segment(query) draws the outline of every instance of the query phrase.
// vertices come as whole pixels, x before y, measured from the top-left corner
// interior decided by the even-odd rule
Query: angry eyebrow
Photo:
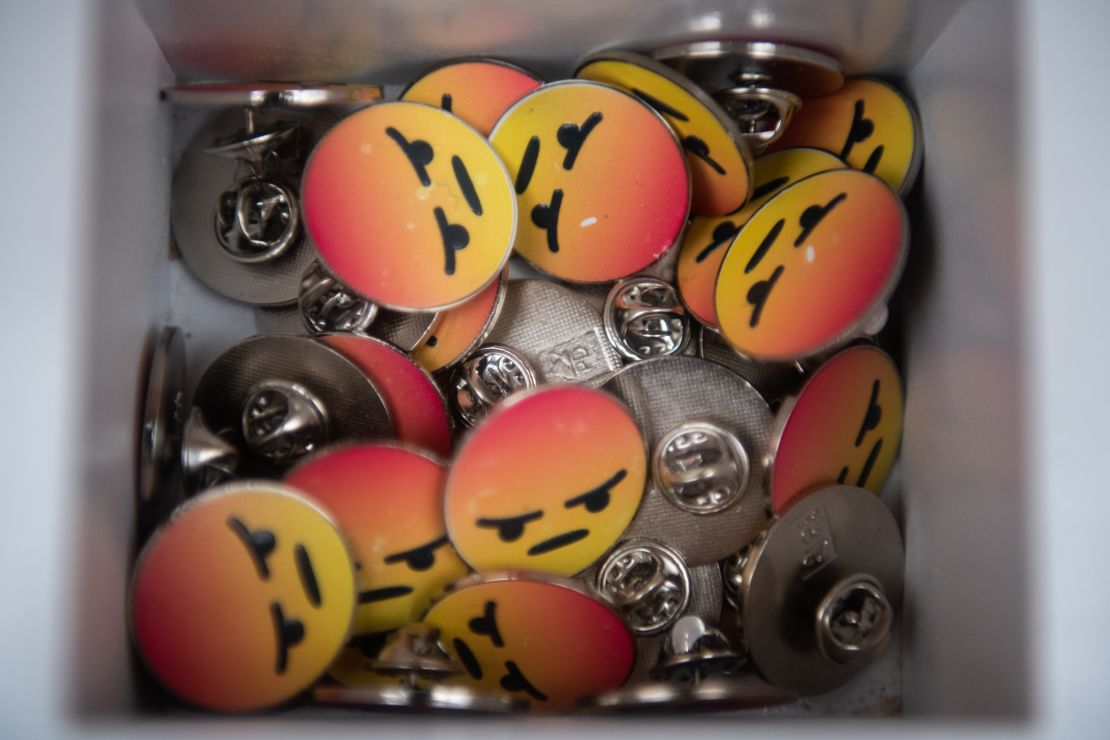
[[[591,133],[603,119],[602,112],[595,112],[590,114],[581,126],[574,123],[568,123],[561,125],[557,131],[556,137],[559,144],[567,150],[563,160],[562,166],[566,170],[572,169],[583,145]]]
[[[611,489],[617,485],[627,477],[627,469],[621,469],[603,483],[592,489],[569,499],[565,503],[565,508],[572,508],[576,506],[583,506],[589,513],[597,513],[605,509],[609,504]]]
[[[430,569],[434,563],[434,550],[447,545],[450,541],[444,536],[433,541],[417,547],[404,551],[388,555],[384,558],[383,563],[390,564],[401,562],[405,562],[414,570],[420,571]]]
[[[252,530],[239,518],[233,516],[228,518],[227,524],[245,545],[253,561],[260,578],[264,580],[269,578],[270,572],[267,562],[267,558],[274,550],[276,546],[276,539],[271,531],[264,529]]]
[[[517,540],[523,535],[524,528],[527,523],[540,519],[543,515],[543,511],[534,511],[522,515],[500,518],[479,518],[476,522],[477,527],[497,529],[499,538],[503,541],[510,542]]]
[[[494,646],[500,648],[505,646],[496,619],[497,602],[488,599],[484,605],[482,616],[473,618],[467,623],[471,632],[477,635],[489,637]]]
[[[689,121],[689,117],[681,111],[671,106],[665,102],[637,88],[632,88],[631,92],[637,97],[661,114],[671,117],[680,121]]]
[[[431,185],[431,180],[426,168],[432,161],[434,157],[434,151],[431,145],[423,140],[408,141],[404,135],[394,127],[390,126],[386,130],[386,134],[400,147],[416,173],[422,185],[426,187]]]

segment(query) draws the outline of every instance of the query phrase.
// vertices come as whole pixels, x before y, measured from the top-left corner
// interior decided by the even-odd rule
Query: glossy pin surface
[[[721,335],[738,351],[754,360],[800,360],[834,347],[861,333],[874,313],[885,305],[899,278],[907,256],[908,224],[902,201],[879,178],[854,170],[835,170],[812,175],[781,191],[754,215],[733,242],[722,263],[717,281],[715,304]]]
[[[288,473],[286,482],[306,492],[323,507],[332,512],[350,544],[356,565],[358,593],[353,629],[356,633],[385,632],[416,620],[436,595],[448,584],[466,574],[467,568],[447,540],[443,511],[443,490],[447,466],[416,450],[385,444],[344,446],[306,461]]]
[[[168,690],[194,705],[222,711],[250,711],[276,705],[303,691],[322,674],[345,642],[356,598],[353,565],[341,535],[327,515],[292,488],[272,483],[240,482],[219,487],[185,505],[154,534],[138,558],[131,584],[130,610],[133,638],[144,663]]]
[[[806,146],[819,147],[837,155],[853,167],[876,175],[902,196],[906,195],[915,181],[922,160],[923,144],[920,124],[916,110],[906,96],[886,82],[868,78],[856,78],[847,81],[840,90],[830,95],[809,100],[796,115],[775,147]]]
[[[467,673],[458,680],[492,692],[527,701],[534,711],[566,711],[580,699],[621,686],[631,670],[634,658],[633,638],[615,611],[573,582],[550,577],[503,574],[490,574],[473,578],[435,604],[428,612],[424,621],[440,630],[442,642],[447,652],[463,666]]]
[[[638,507],[644,488],[647,461],[643,438],[628,410],[610,395],[587,388],[569,385],[544,387],[519,394],[500,404],[464,442],[448,476],[446,503],[448,533],[459,552],[476,570],[523,569],[570,576],[594,562],[617,541]]]
[[[774,512],[781,515],[799,498],[814,487],[839,483],[856,486],[878,493],[886,482],[897,454],[902,432],[904,402],[900,376],[891,358],[882,350],[866,345],[849,348],[833,356],[814,372],[796,397],[787,401],[779,411],[771,451],[770,488]]]
[[[629,52],[609,51],[593,55],[583,62],[575,73],[575,77],[610,84],[632,94],[659,112],[678,135],[690,169],[693,188],[691,210],[698,214],[717,215],[733,212],[744,205],[751,191],[751,154],[736,124],[720,106],[694,83],[653,59]]]
[[[603,282],[631,275],[649,266],[674,246],[685,224],[690,202],[690,184],[686,161],[677,138],[659,114],[633,96],[606,85],[576,80],[547,85],[523,98],[500,119],[489,139],[510,170],[519,205],[520,219],[515,251],[545,273],[573,282]]]
[[[508,257],[516,229],[516,202],[506,169],[487,141],[473,129],[444,110],[416,103],[396,102],[369,107],[344,119],[324,137],[310,156],[301,186],[305,223],[326,266],[351,289],[381,305],[399,310],[426,311],[455,306],[477,294],[497,276]]]
[[[452,113],[473,127],[484,136],[489,136],[497,120],[519,99],[542,85],[544,81],[533,73],[510,63],[490,58],[475,58],[447,62],[425,72],[402,92],[401,100],[438,106]]]
[[[718,272],[729,246],[755,212],[772,197],[790,184],[818,172],[847,167],[844,163],[833,155],[816,148],[794,148],[762,156],[753,165],[753,195],[742,208],[735,212],[721,216],[698,216],[693,218],[683,236],[677,260],[675,285],[688,309],[699,321],[709,326],[716,326],[715,291]]]

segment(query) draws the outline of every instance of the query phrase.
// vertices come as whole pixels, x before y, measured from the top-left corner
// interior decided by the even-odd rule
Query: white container
[[[927,731],[951,720],[959,731],[1062,735],[1104,731],[1107,710],[1106,565],[1105,394],[1098,386],[1110,356],[1101,319],[1107,314],[1107,207],[1107,7],[1100,3],[925,0],[685,0],[681,2],[453,0],[183,2],[171,0],[92,3],[55,0],[0,10],[4,156],[0,206],[6,232],[2,382],[11,410],[2,434],[0,735],[57,737],[107,732],[135,737],[212,728],[319,735],[390,731],[403,734],[576,733],[671,735],[691,725],[571,720],[495,723],[351,716],[359,723],[315,722],[312,714],[210,722],[144,715],[132,672],[124,606],[132,543],[137,391],[142,348],[150,328],[170,323],[186,326],[193,363],[255,329],[251,311],[209,294],[168,260],[172,112],[156,92],[176,79],[351,79],[401,83],[431,61],[476,52],[508,57],[557,77],[585,52],[608,45],[646,47],[678,38],[739,36],[797,41],[837,53],[850,73],[879,73],[897,78],[920,106],[926,144],[924,171],[909,203],[913,228],[911,259],[903,285],[908,399],[900,503],[908,554],[901,658],[886,671],[878,711],[902,710],[893,723],[775,724],[775,734]],[[765,715],[692,724],[698,733],[735,736]],[[836,704],[817,701],[773,715],[835,714]]]

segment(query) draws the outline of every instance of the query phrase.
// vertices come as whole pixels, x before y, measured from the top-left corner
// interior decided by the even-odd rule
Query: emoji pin
[[[442,392],[428,373],[397,348],[381,340],[349,334],[329,334],[319,338],[322,342],[341,353],[363,371],[379,391],[391,417],[397,438],[442,456],[449,456],[453,446],[450,419]]]
[[[751,359],[767,361],[798,361],[835,347],[864,332],[877,312],[883,311],[904,266],[907,254],[908,222],[901,200],[877,177],[855,170],[833,170],[812,175],[784,189],[756,212],[733,241],[721,265],[716,288],[715,307],[722,336],[735,349]]]
[[[451,307],[471,298],[497,277],[509,256],[516,229],[516,202],[507,171],[487,141],[469,126],[443,110],[418,103],[396,102],[371,106],[344,119],[323,138],[312,153],[303,175],[302,196],[305,221],[323,262],[334,275],[355,292],[383,306],[404,311],[430,311]]]
[[[675,244],[686,222],[690,199],[690,176],[680,142],[660,114],[633,96],[610,86],[588,81],[575,80],[546,85],[520,100],[498,121],[489,140],[510,169],[522,217],[514,250],[540,270],[570,282],[606,282],[639,272],[663,256]]]
[[[286,482],[306,492],[323,507],[332,512],[350,543],[357,573],[358,594],[353,631],[360,634],[390,631],[417,619],[445,586],[467,574],[467,568],[449,544],[443,517],[443,488],[447,470],[441,462],[415,450],[389,444],[368,444],[343,447],[326,452],[297,466],[286,476]]]
[[[478,688],[528,701],[533,711],[564,711],[573,708],[578,700],[620,687],[631,671],[635,656],[632,635],[615,611],[576,583],[551,576],[493,573],[471,577],[431,607],[423,621],[439,629],[444,648],[467,672],[460,680]]]
[[[574,77],[609,84],[632,94],[659,112],[678,135],[690,169],[693,188],[691,210],[698,214],[717,215],[734,212],[745,204],[751,191],[750,163],[751,154],[735,121],[700,87],[665,65],[642,55],[619,51],[606,51],[591,56],[580,65]]]
[[[742,209],[724,216],[698,216],[692,219],[683,237],[678,253],[675,284],[683,301],[695,317],[705,325],[715,327],[717,322],[714,301],[717,273],[730,244],[754,213],[772,197],[790,184],[810,175],[827,170],[845,168],[845,164],[832,154],[816,148],[794,148],[763,156],[756,160],[753,169],[754,187],[751,198]]]
[[[905,196],[911,188],[919,171],[923,154],[923,140],[918,114],[908,99],[894,87],[877,79],[857,78],[847,81],[843,87],[833,94],[807,101],[794,118],[775,147],[814,146],[834,153],[854,168],[876,175],[901,196]]]
[[[484,136],[488,136],[497,120],[518,100],[541,86],[544,82],[538,75],[505,61],[489,58],[473,58],[446,62],[425,72],[402,93],[401,100],[434,105],[452,113],[473,127]]]
[[[355,604],[355,578],[351,560],[340,533],[327,515],[294,489],[279,484],[241,481],[215,488],[181,507],[170,521],[157,530],[139,556],[131,582],[130,607],[132,636],[145,665],[168,690],[192,704],[219,711],[252,711],[279,704],[297,695],[320,677],[345,643]]]
[[[508,282],[507,267],[500,276],[476,296],[457,307],[441,312],[433,329],[412,351],[412,358],[429,372],[434,372],[453,365],[466,356],[487,337],[497,319],[504,303]]]
[[[874,346],[860,345],[845,349],[828,360],[810,377],[797,396],[785,402],[777,417],[771,447],[770,488],[774,513],[781,516],[801,496],[815,487],[837,483],[855,486],[877,493],[881,490],[893,465],[900,442],[903,418],[903,395],[898,370],[889,356]]]
[[[575,574],[593,563],[615,543],[634,516],[644,490],[647,465],[644,439],[628,410],[609,394],[580,386],[558,385],[520,392],[500,403],[463,443],[448,476],[446,499],[447,530],[458,552],[477,570],[520,569],[565,575]]]

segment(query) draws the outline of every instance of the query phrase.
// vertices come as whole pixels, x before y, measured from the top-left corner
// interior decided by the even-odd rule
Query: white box
[[[1094,2],[957,0],[685,0],[681,2],[448,0],[182,2],[173,0],[92,3],[52,0],[0,11],[5,149],[0,208],[7,229],[3,387],[14,405],[3,433],[3,499],[0,734],[13,737],[196,731],[199,727],[318,735],[356,732],[669,734],[690,729],[668,724],[543,721],[527,724],[373,718],[370,724],[317,723],[285,715],[232,723],[150,718],[137,704],[126,631],[125,593],[132,551],[134,448],[140,357],[149,328],[173,322],[194,329],[188,349],[203,357],[206,342],[252,332],[250,312],[199,289],[168,262],[172,110],[158,100],[157,89],[175,79],[228,78],[353,79],[400,83],[431,61],[474,52],[510,57],[558,77],[583,53],[611,44],[645,48],[678,37],[739,35],[814,44],[840,55],[849,73],[880,73],[898,78],[920,107],[926,142],[924,172],[909,202],[913,227],[910,264],[900,294],[905,306],[907,409],[901,499],[908,558],[900,679],[904,718],[885,723],[775,724],[775,733],[834,733],[948,730],[1054,735],[1104,732],[1110,654],[1105,637],[1108,499],[1104,481],[1106,392],[1100,386],[1109,353],[1103,330],[1109,261],[1102,221],[1110,200],[1107,148],[1107,6]],[[697,732],[732,736],[757,717],[694,723]]]

